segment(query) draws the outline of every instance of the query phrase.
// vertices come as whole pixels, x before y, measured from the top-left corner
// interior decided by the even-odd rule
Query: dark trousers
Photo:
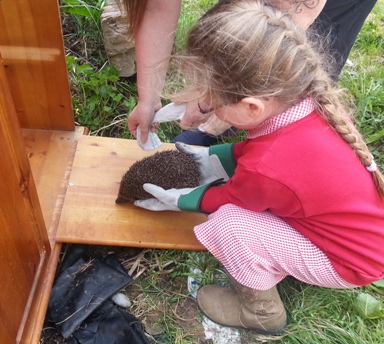
[[[337,79],[347,59],[358,34],[363,26],[364,22],[378,0],[328,0],[325,5],[322,11],[311,27],[322,37],[329,37],[330,51],[335,60],[335,65],[333,71],[334,78]]]

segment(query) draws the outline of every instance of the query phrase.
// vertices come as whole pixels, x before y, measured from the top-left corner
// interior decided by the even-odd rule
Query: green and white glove
[[[186,211],[201,212],[199,208],[203,195],[210,186],[223,184],[223,180],[221,179],[208,184],[194,188],[172,189],[165,190],[162,188],[153,184],[147,183],[143,185],[144,190],[153,195],[154,198],[143,200],[138,200],[134,202],[135,205],[142,208],[153,211],[164,211],[168,210],[177,211],[184,210]]]
[[[232,162],[232,153],[230,145],[218,145],[215,149],[220,152],[218,156],[216,153],[211,154],[213,147],[207,148],[209,147],[195,147],[180,142],[176,142],[175,145],[177,149],[181,152],[185,153],[193,157],[197,164],[199,169],[200,177],[200,185],[205,185],[209,183],[213,182],[219,179],[226,181],[229,179],[228,171],[234,170],[234,166]],[[226,166],[223,166],[222,162],[220,159],[219,155],[223,156],[225,156],[224,161]]]

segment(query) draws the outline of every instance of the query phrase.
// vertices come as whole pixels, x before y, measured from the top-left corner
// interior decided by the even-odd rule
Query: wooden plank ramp
[[[153,155],[155,151],[143,151],[134,140],[87,136],[83,136],[79,138],[58,228],[55,240],[59,242],[153,248],[166,249],[205,250],[195,237],[192,227],[207,220],[206,215],[188,212],[154,212],[136,207],[132,204],[119,205],[115,204],[121,179],[124,174],[132,164],[146,156]],[[175,149],[174,145],[164,143],[158,150]]]
[[[34,129],[22,129],[25,146],[31,167],[39,199],[51,246],[52,248],[55,243],[56,232],[58,225],[67,188],[72,165],[76,150],[78,140],[87,130],[83,127],[77,127],[75,131],[42,130]]]

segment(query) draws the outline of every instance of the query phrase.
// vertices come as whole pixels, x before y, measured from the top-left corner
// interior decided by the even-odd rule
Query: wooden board
[[[23,129],[22,133],[33,176],[36,186],[39,199],[51,246],[53,246],[55,240],[56,232],[69,180],[70,173],[79,137],[85,134],[86,129],[83,127],[77,127],[75,131],[38,130],[36,129]]]
[[[132,204],[119,205],[115,204],[121,179],[124,174],[134,162],[144,157],[155,153],[155,151],[145,152],[132,140],[98,137],[82,136],[79,140],[58,229],[56,239],[59,242],[113,245],[152,248],[202,250],[206,249],[196,240],[192,227],[206,220],[206,215],[187,212],[153,212],[136,207]],[[163,144],[160,150],[174,148],[174,144]]]

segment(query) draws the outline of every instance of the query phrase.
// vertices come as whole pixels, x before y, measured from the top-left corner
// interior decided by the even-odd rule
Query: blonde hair
[[[192,29],[189,35],[186,47],[186,55],[182,59],[184,67],[184,74],[193,89],[199,90],[200,97],[207,96],[214,100],[213,107],[236,103],[250,95],[265,98],[273,97],[287,104],[293,105],[308,97],[312,98],[318,111],[343,140],[349,144],[365,167],[372,167],[374,161],[365,142],[346,114],[340,100],[340,91],[335,89],[329,76],[329,72],[325,70],[324,61],[304,31],[297,27],[290,17],[259,0],[223,0],[209,10]],[[384,198],[384,178],[377,169],[372,174],[377,189],[381,197]]]

